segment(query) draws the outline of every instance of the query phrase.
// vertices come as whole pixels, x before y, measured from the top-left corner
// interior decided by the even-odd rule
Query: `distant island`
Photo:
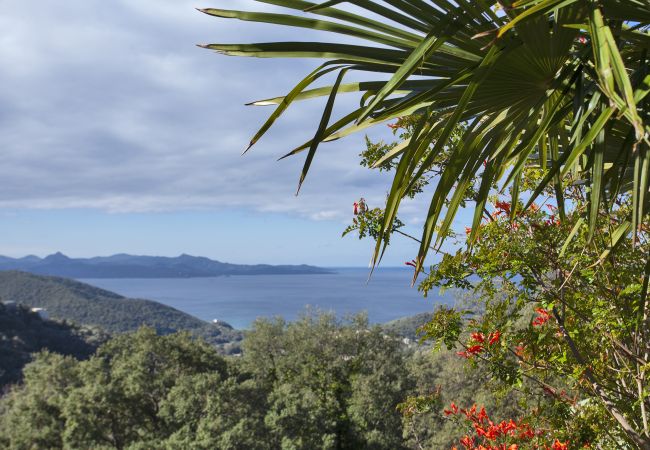
[[[75,278],[184,278],[253,275],[293,275],[316,274],[331,274],[331,270],[307,265],[269,265],[265,264],[247,265],[233,264],[185,254],[175,257],[145,256],[122,254],[104,257],[82,258],[71,258],[59,252],[43,258],[32,255],[20,258],[0,257],[0,271],[17,270],[36,274]]]

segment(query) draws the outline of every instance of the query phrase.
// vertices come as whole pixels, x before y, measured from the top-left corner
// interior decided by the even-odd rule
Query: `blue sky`
[[[61,252],[78,257],[121,253],[169,255],[188,253],[241,263],[305,263],[336,266],[365,266],[370,258],[372,242],[339,237],[351,217],[352,203],[363,195],[371,206],[380,206],[389,186],[389,177],[358,167],[358,155],[364,143],[361,135],[322,146],[299,197],[294,197],[302,156],[276,162],[277,157],[308,139],[318,125],[321,102],[296,105],[246,157],[239,155],[270,109],[243,106],[246,102],[284,94],[296,79],[313,69],[318,61],[270,60],[224,57],[196,47],[197,43],[224,42],[253,42],[296,39],[319,39],[318,32],[307,38],[303,31],[216,19],[197,12],[194,7],[275,9],[246,0],[207,0],[203,2],[175,0],[49,0],[0,1],[0,59],[0,147],[2,151],[0,202],[0,254],[15,256]],[[385,259],[386,265],[401,265],[418,251],[411,242],[396,239]],[[412,233],[417,235],[426,204],[418,201],[405,204],[403,217]],[[369,131],[373,139],[390,138],[387,127]],[[357,99],[343,100],[340,108]]]

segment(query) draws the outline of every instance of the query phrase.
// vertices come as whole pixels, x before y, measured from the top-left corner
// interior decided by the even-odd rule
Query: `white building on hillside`
[[[39,315],[42,320],[48,320],[49,318],[49,314],[46,309],[42,308],[31,308],[31,312],[36,313]]]

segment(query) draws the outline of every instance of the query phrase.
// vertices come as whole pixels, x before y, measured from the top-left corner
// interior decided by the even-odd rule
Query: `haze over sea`
[[[432,291],[427,298],[410,285],[412,271],[400,268],[379,268],[367,284],[368,268],[332,268],[335,273],[327,275],[285,275],[229,276],[210,278],[160,279],[81,279],[80,281],[130,297],[151,299],[180,310],[207,321],[220,319],[239,329],[248,329],[256,318],[281,316],[288,320],[295,320],[308,306],[326,311],[333,311],[339,316],[366,311],[371,323],[380,323],[433,310],[436,304],[452,304],[455,298],[450,291],[441,296]]]

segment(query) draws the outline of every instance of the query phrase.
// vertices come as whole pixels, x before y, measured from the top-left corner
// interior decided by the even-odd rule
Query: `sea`
[[[439,304],[453,304],[455,300],[454,292],[448,291],[442,296],[436,291],[425,298],[416,288],[410,286],[413,271],[405,268],[377,268],[369,281],[369,268],[329,268],[333,274],[305,275],[278,275],[226,276],[209,278],[119,279],[81,279],[80,281],[129,297],[154,300],[182,311],[206,321],[222,320],[239,329],[249,329],[257,317],[271,318],[279,316],[291,322],[311,310],[330,312],[341,318],[365,311],[371,323],[384,323],[392,320],[425,312],[430,312]]]

